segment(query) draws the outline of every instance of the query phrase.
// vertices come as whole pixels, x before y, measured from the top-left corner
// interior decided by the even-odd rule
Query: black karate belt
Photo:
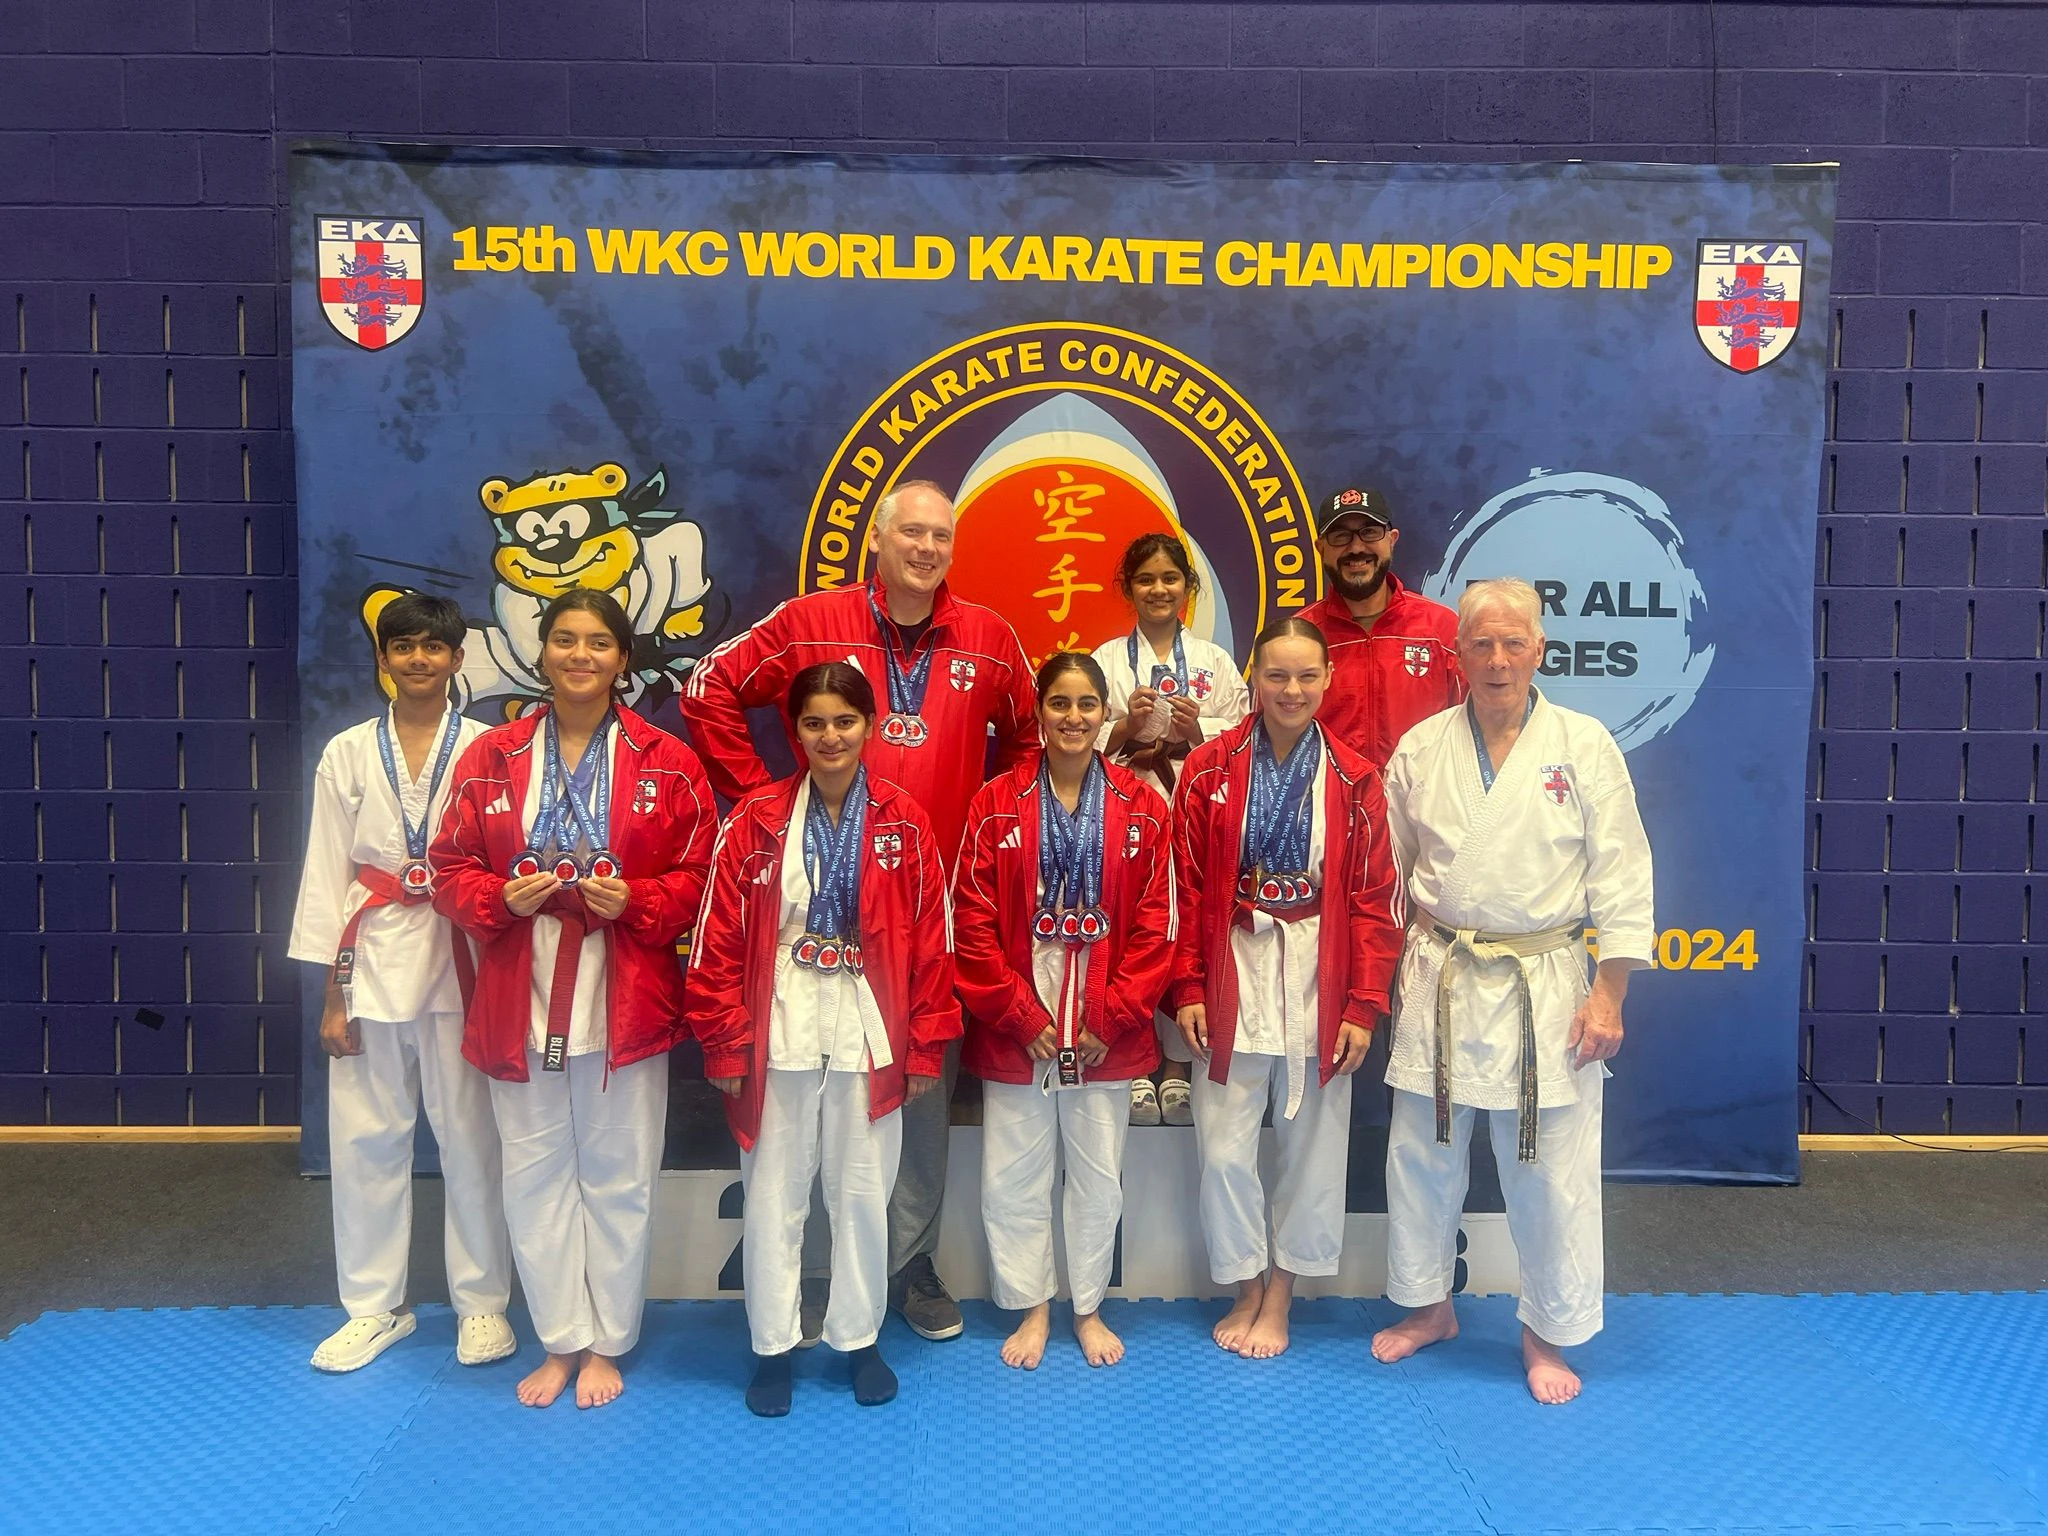
[[[1450,1144],[1452,1111],[1450,1085],[1452,974],[1463,958],[1482,964],[1506,960],[1514,964],[1521,1028],[1521,1053],[1518,1104],[1518,1162],[1531,1163],[1538,1161],[1538,1065],[1533,1022],[1533,1001],[1525,960],[1582,943],[1586,926],[1582,923],[1533,933],[1500,933],[1456,929],[1425,915],[1416,924],[1447,946],[1437,981],[1435,1001],[1435,1058],[1433,1079],[1437,1144]]]

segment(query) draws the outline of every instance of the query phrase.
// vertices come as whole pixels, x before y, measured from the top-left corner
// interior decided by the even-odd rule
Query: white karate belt
[[[1437,1144],[1451,1143],[1451,1104],[1450,1087],[1452,975],[1465,957],[1476,963],[1513,961],[1521,1026],[1520,1077],[1518,1099],[1518,1162],[1531,1163],[1538,1161],[1538,1063],[1534,1036],[1533,1001],[1525,960],[1582,943],[1585,931],[1583,922],[1531,933],[1502,933],[1452,927],[1423,912],[1413,925],[1446,945],[1435,994],[1435,1058],[1433,1078]]]

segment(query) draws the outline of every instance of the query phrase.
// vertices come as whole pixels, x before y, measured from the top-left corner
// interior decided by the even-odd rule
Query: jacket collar
[[[1324,761],[1346,784],[1358,781],[1363,763],[1326,729],[1320,729]],[[1239,756],[1245,757],[1244,768],[1249,773],[1249,754],[1260,717],[1255,709],[1243,721],[1219,738],[1226,743],[1226,760],[1234,765]]]
[[[1301,611],[1300,615],[1321,627],[1330,619],[1340,620],[1363,633],[1369,632],[1364,625],[1352,615],[1345,600],[1333,585],[1318,602]],[[1409,590],[1394,571],[1389,570],[1384,581],[1388,592],[1388,603],[1374,623],[1384,619],[1405,603],[1409,596]]]
[[[793,812],[797,797],[808,776],[808,768],[801,768],[772,786],[772,793],[766,795],[758,802],[755,814],[761,826],[779,838],[786,837],[793,820]],[[877,777],[871,772],[868,778],[869,806],[871,813],[892,811],[900,791],[888,781]]]
[[[651,745],[659,730],[624,704],[615,703],[613,707],[621,740],[635,752],[643,752]],[[508,757],[521,755],[531,747],[550,711],[550,707],[544,706],[523,714],[506,728],[510,732],[504,749]]]
[[[1043,747],[1028,754],[1008,770],[1009,787],[1019,801],[1027,799],[1036,789],[1045,754]],[[1134,787],[1139,781],[1125,769],[1110,761],[1098,751],[1096,755],[1103,765],[1108,792],[1127,804],[1135,802]]]
[[[960,605],[951,592],[949,581],[942,581],[933,595],[933,606],[930,618],[931,626],[935,629],[949,625],[957,619]],[[867,590],[873,602],[886,616],[889,612],[883,584],[878,573],[868,577]]]

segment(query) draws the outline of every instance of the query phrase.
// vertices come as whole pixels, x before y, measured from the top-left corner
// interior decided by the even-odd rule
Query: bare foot
[[[1009,1367],[1029,1370],[1036,1369],[1041,1362],[1049,1334],[1050,1302],[1043,1302],[1027,1311],[1016,1329],[1004,1342],[1001,1351],[1002,1361]]]
[[[1214,1327],[1212,1337],[1220,1348],[1241,1354],[1244,1341],[1257,1320],[1265,1288],[1263,1276],[1239,1283],[1236,1303]]]
[[[1529,1388],[1533,1397],[1540,1403],[1554,1405],[1571,1401],[1581,1393],[1581,1379],[1566,1364],[1558,1347],[1542,1340],[1525,1324],[1522,1331],[1522,1352]]]
[[[1456,1338],[1459,1331],[1454,1304],[1447,1298],[1441,1302],[1409,1311],[1399,1322],[1375,1334],[1371,1345],[1373,1357],[1382,1363],[1397,1362],[1432,1344]]]
[[[1285,1352],[1289,1345],[1289,1323],[1294,1277],[1287,1271],[1276,1268],[1268,1278],[1257,1317],[1239,1349],[1241,1357],[1253,1359],[1273,1358]]]
[[[517,1398],[523,1405],[539,1408],[549,1407],[565,1388],[578,1361],[578,1355],[560,1355],[549,1353],[541,1365],[521,1380],[516,1387]]]
[[[1098,1312],[1085,1315],[1076,1313],[1073,1322],[1074,1334],[1088,1364],[1092,1367],[1115,1365],[1123,1359],[1125,1351],[1123,1341],[1102,1322]]]
[[[624,1383],[615,1361],[592,1350],[584,1352],[577,1380],[577,1407],[585,1409],[607,1405],[623,1393]]]

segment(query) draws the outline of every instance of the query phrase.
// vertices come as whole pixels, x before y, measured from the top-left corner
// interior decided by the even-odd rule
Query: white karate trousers
[[[1517,1162],[1517,1118],[1514,1110],[1488,1110],[1491,1141],[1520,1268],[1519,1319],[1543,1340],[1559,1348],[1584,1343],[1603,1325],[1604,1253],[1602,1219],[1601,1154],[1604,1072],[1592,1065],[1577,1074],[1578,1101],[1539,1110],[1538,1162]],[[1387,1163],[1389,1221],[1388,1298],[1405,1308],[1432,1305],[1449,1297],[1454,1279],[1457,1235],[1468,1182],[1470,1141],[1478,1109],[1453,1105],[1451,1145],[1436,1143],[1434,1104],[1424,1095],[1395,1091]]]
[[[1129,1124],[1130,1079],[1121,1079],[1046,1093],[1037,1084],[984,1083],[982,1207],[991,1263],[991,1297],[999,1307],[1023,1310],[1052,1299],[1057,1289],[1051,1216],[1056,1154],[1063,1154],[1065,1172],[1062,1221],[1072,1301],[1077,1316],[1097,1312],[1111,1273],[1123,1201],[1121,1167]]]
[[[501,1189],[498,1136],[487,1078],[462,1058],[463,1020],[459,1014],[439,1012],[409,1023],[358,1021],[362,1054],[329,1061],[328,1092],[332,1210],[340,1297],[352,1319],[392,1311],[407,1300],[415,1127],[422,1100],[440,1150],[444,1187],[444,1251],[451,1304],[460,1317],[505,1312],[513,1273]]]
[[[1345,1234],[1345,1203],[1352,1078],[1344,1074],[1320,1086],[1315,1061],[1306,1062],[1304,1095],[1292,1120],[1283,1118],[1287,1094],[1287,1060],[1279,1056],[1237,1052],[1232,1055],[1228,1082],[1219,1086],[1209,1078],[1206,1063],[1195,1063],[1191,1104],[1201,1163],[1199,1210],[1214,1283],[1231,1286],[1259,1276],[1273,1264],[1298,1276],[1329,1276],[1338,1272]],[[1271,1243],[1269,1248],[1267,1202],[1259,1170],[1260,1124],[1270,1101],[1273,1109],[1278,1175],[1271,1202]]]
[[[768,1069],[761,1123],[754,1149],[740,1158],[745,1191],[742,1270],[752,1349],[762,1356],[794,1350],[800,1340],[802,1249],[814,1178],[821,1181],[831,1237],[830,1294],[823,1326],[823,1342],[847,1353],[875,1343],[886,1313],[888,1282],[888,1209],[902,1151],[903,1119],[900,1109],[871,1121],[868,1075],[865,1071]]]
[[[537,1335],[548,1353],[571,1355],[587,1348],[610,1358],[630,1352],[639,1338],[651,1259],[651,1207],[664,1136],[669,1074],[667,1055],[656,1055],[607,1073],[605,1051],[569,1056],[564,1072],[543,1072],[539,1054],[528,1051],[528,1082],[490,1081],[503,1146],[506,1211],[518,1270]]]

